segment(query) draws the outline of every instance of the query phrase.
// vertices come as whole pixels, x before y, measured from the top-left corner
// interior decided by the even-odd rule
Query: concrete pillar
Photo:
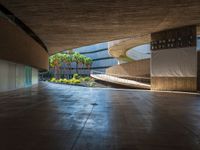
[[[196,39],[196,26],[186,26],[188,27],[183,27],[159,32],[151,34],[151,50],[152,54],[151,65],[151,90],[166,90],[189,91],[197,91],[197,62]]]

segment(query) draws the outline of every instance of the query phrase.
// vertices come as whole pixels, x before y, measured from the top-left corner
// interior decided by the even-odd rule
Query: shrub
[[[56,78],[52,78],[51,77],[50,82],[55,82],[56,80]]]
[[[87,85],[89,85],[89,87],[94,87],[95,86],[95,82],[91,82]]]
[[[63,83],[67,84],[71,82],[70,81],[66,79],[63,79]]]
[[[90,77],[86,77],[85,76],[84,81],[90,81]]]
[[[74,81],[75,84],[80,83],[80,80],[77,79],[75,80]]]
[[[63,79],[60,79],[56,81],[59,83],[62,83]]]
[[[78,79],[73,78],[68,81],[72,84],[76,84],[82,82]]]
[[[79,75],[77,74],[73,74],[73,78],[75,79],[79,79]]]
[[[82,82],[85,80],[83,79],[85,78],[81,77],[78,79]]]
[[[59,79],[53,78],[49,80],[51,81],[50,82],[60,83],[71,84],[76,84],[81,83],[81,80],[79,79],[73,78],[69,80],[67,79]]]
[[[63,79],[62,81],[63,83],[67,81],[67,79]]]

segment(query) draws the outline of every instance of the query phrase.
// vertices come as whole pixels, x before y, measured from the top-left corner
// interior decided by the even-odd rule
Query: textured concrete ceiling
[[[120,0],[25,0],[0,0],[1,5],[2,4],[12,12],[34,31],[46,44],[49,50],[50,54],[70,48],[73,48],[96,43],[137,36],[170,28],[200,23],[200,0],[127,0],[126,1]]]

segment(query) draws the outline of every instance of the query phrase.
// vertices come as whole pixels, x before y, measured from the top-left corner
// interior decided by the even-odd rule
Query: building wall
[[[133,62],[117,65],[114,66],[107,69],[106,70],[106,74],[112,75],[120,77],[126,77],[130,78],[139,77],[150,77],[150,59],[144,59],[146,60],[133,61]]]
[[[164,90],[169,91],[167,90],[172,91],[196,91],[197,89],[196,82],[197,84],[197,78],[191,77],[151,77],[151,86],[152,90]]]
[[[198,49],[197,54],[197,90],[200,91],[200,52]]]
[[[3,60],[0,60],[0,69],[1,67],[0,76],[0,92],[5,91],[13,90],[21,88],[27,87],[26,81],[25,68],[27,66],[20,64],[18,64],[11,62]],[[31,84],[29,86],[33,85],[38,83],[38,70],[34,68],[30,67],[31,69],[31,75],[29,77],[31,81]]]
[[[37,84],[38,84],[38,80],[39,74],[37,69],[33,68],[32,69],[32,85]]]
[[[117,64],[118,60],[114,58],[109,55],[108,50],[108,44],[106,43],[98,43],[100,44],[90,45],[92,46],[87,46],[75,49],[74,51],[79,52],[81,54],[91,58],[92,60],[93,58],[93,63],[91,67],[91,70],[99,71],[104,73],[107,68]],[[89,71],[85,66],[84,69],[79,69],[79,73],[82,74],[88,74],[89,72]],[[72,64],[72,68],[74,68],[72,72],[75,73],[75,64],[76,63]]]
[[[151,51],[152,49],[151,57],[152,55],[151,62],[151,90],[166,90],[189,91],[197,91],[197,62],[196,39],[196,26],[189,26],[185,27],[158,32],[151,35],[152,42],[151,43]]]
[[[16,89],[21,88],[25,87],[24,86],[24,76],[25,78],[24,71],[24,65],[20,64],[16,64],[16,79],[15,77],[16,81]]]
[[[17,24],[12,20],[9,20],[4,14],[0,13],[0,70],[1,68],[0,75],[0,92],[5,91],[13,90],[30,86],[38,83],[38,70],[48,70],[48,54],[47,50],[43,47],[34,39],[29,35]]]

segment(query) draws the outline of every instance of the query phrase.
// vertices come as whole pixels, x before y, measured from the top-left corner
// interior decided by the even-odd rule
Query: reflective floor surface
[[[4,93],[0,93],[0,150],[119,150],[117,149],[126,150],[196,150],[200,149],[200,95],[164,93],[145,91],[130,90],[100,89],[61,85],[50,83],[40,83],[39,86]]]

